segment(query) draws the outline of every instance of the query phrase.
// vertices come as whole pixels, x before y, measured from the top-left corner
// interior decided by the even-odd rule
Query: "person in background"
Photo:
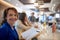
[[[26,13],[22,12],[24,13],[20,13],[19,18],[20,19],[16,21],[16,25],[18,25],[19,25],[22,30],[26,30],[30,28],[31,24],[28,20],[27,15],[26,17]],[[17,24],[17,23],[18,23],[19,24]]]
[[[29,29],[30,27],[31,29],[31,23],[29,22],[25,12],[21,12],[23,13],[20,13],[19,18],[15,23],[16,29],[18,32],[20,40],[21,39],[24,39],[21,37],[21,33]]]
[[[36,19],[34,15],[34,11],[33,13],[32,11],[31,16],[29,16],[29,20],[32,22],[36,22]]]
[[[3,19],[0,29],[0,40],[19,40],[18,34],[14,26],[13,25],[18,18],[18,13],[16,9],[12,7],[10,7],[4,10],[3,18],[4,20]]]
[[[19,18],[20,19],[15,22],[16,30],[18,31],[19,37],[19,38],[23,39],[25,38],[22,38],[22,37],[21,33],[26,31],[32,27],[32,25],[28,20],[26,13],[22,12],[24,13],[20,13]],[[37,26],[34,27],[37,28]]]

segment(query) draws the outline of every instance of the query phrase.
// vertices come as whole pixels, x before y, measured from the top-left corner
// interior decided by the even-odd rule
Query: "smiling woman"
[[[18,13],[16,9],[12,7],[5,9],[3,16],[3,20],[4,19],[1,26],[0,31],[0,40],[19,40],[19,38],[16,30],[14,26],[13,25],[18,18]]]

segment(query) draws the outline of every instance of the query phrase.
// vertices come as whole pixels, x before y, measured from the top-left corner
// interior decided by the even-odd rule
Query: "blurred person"
[[[34,15],[34,11],[33,13],[32,11],[31,16],[29,16],[29,20],[32,22],[36,22],[36,19]]]
[[[31,21],[30,23],[27,17],[26,13],[22,12],[24,13],[20,13],[19,18],[20,19],[15,22],[16,30],[18,31],[19,37],[19,38],[23,39],[25,38],[22,38],[22,37],[21,33],[26,31],[32,27]],[[37,28],[37,26],[34,27]]]
[[[31,27],[31,24],[28,20],[25,12],[21,13],[18,14],[20,14],[19,17],[19,21],[18,19],[15,23],[16,29],[18,31],[19,37],[20,39],[24,39],[21,37],[21,33],[27,30]]]
[[[18,34],[14,26],[13,25],[18,18],[18,13],[16,9],[12,7],[10,7],[4,10],[3,19],[4,19],[1,24],[0,33],[0,40],[19,40]]]
[[[27,16],[26,16],[26,13],[20,13],[20,15],[19,15],[19,20],[15,21],[18,22],[15,24],[20,25],[21,29],[26,30],[30,28],[31,24],[28,20]],[[18,24],[17,23],[18,23]]]

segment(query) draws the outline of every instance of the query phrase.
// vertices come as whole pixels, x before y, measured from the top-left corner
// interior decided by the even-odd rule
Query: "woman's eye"
[[[13,13],[9,14],[9,16],[17,16],[17,14],[11,14]]]
[[[9,16],[13,16],[11,13]]]
[[[18,15],[13,15],[16,16]]]

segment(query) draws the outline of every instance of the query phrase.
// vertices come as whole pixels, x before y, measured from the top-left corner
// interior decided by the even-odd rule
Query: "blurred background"
[[[39,20],[37,21],[42,22],[46,21],[47,23],[51,23],[51,25],[53,21],[56,21],[57,27],[58,28],[60,29],[60,0],[0,0],[0,24],[3,18],[2,19],[2,15],[4,10],[5,9],[9,7],[14,7],[19,11],[17,12],[21,12],[20,13],[24,11],[25,12],[26,12],[28,18],[30,16],[32,12],[36,13],[34,15],[37,19],[39,16]]]
[[[36,13],[33,15],[37,18],[39,18],[38,21],[35,21],[41,23],[41,24],[45,22],[50,26],[51,26],[54,21],[56,23],[56,27],[59,33],[56,34],[60,35],[60,0],[0,0],[0,25],[3,19],[3,13],[4,9],[8,8],[9,7],[13,7],[17,9],[19,13],[26,12],[28,18],[30,16],[32,12]],[[59,35],[59,37],[60,37],[60,36]],[[60,39],[59,38],[59,40],[60,40]]]

